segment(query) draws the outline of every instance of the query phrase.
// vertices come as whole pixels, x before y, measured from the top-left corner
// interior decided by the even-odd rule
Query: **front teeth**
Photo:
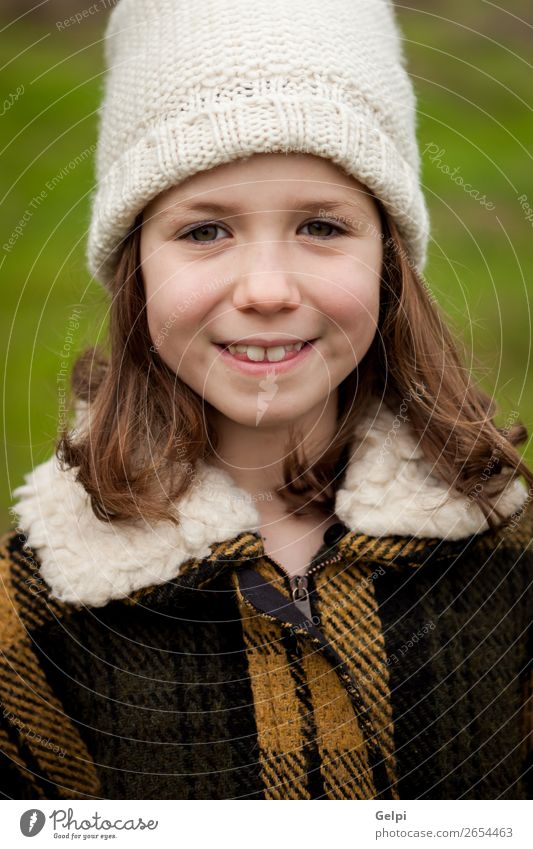
[[[246,353],[249,359],[256,362],[260,362],[264,360],[266,354],[268,362],[278,362],[284,359],[286,353],[293,350],[300,351],[304,344],[304,341],[285,346],[276,346],[266,348],[252,345],[248,346],[244,345],[232,345],[228,347],[231,354],[242,353]]]

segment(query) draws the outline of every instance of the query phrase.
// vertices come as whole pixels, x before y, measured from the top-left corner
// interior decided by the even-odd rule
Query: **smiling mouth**
[[[317,340],[302,341],[288,345],[264,346],[253,345],[233,344],[230,345],[215,343],[218,348],[224,352],[228,353],[236,359],[247,362],[254,362],[258,363],[267,361],[273,363],[295,358],[305,348],[307,348]]]

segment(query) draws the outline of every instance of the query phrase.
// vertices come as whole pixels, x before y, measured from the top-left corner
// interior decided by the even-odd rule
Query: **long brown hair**
[[[514,447],[527,440],[527,430],[521,422],[498,428],[492,421],[497,411],[495,402],[472,379],[438,305],[433,300],[422,277],[413,269],[393,220],[381,209],[384,249],[378,328],[371,346],[363,360],[339,386],[336,435],[316,462],[310,464],[298,444],[296,429],[290,428],[288,450],[283,467],[284,483],[275,491],[287,506],[298,515],[317,509],[333,513],[335,496],[350,457],[356,425],[371,396],[379,395],[392,411],[408,410],[408,419],[434,475],[479,505],[491,529],[503,518],[493,503],[510,479],[522,475],[533,485],[533,474]],[[148,521],[167,520],[180,523],[171,505],[194,485],[197,460],[208,460],[217,448],[217,436],[203,412],[206,403],[173,372],[158,355],[149,334],[140,259],[140,237],[142,218],[140,214],[124,244],[113,282],[107,354],[94,346],[78,356],[71,376],[72,404],[90,410],[90,427],[71,430],[67,424],[60,429],[55,453],[63,466],[77,469],[77,479],[89,494],[94,514],[103,520],[126,522],[141,517]]]

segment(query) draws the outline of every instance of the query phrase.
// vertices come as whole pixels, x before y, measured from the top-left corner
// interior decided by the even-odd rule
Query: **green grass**
[[[517,200],[524,193],[533,207],[533,182],[530,153],[531,113],[527,107],[530,77],[520,56],[527,56],[522,26],[502,11],[483,3],[448,2],[420,5],[473,28],[474,32],[406,6],[400,11],[407,53],[419,100],[418,134],[421,148],[432,142],[445,150],[443,160],[496,206],[493,211],[486,210],[423,155],[423,177],[433,225],[426,279],[450,317],[452,327],[481,366],[476,375],[502,406],[501,422],[509,410],[518,410],[520,421],[533,428],[533,389],[529,366],[531,330],[530,289],[533,230]],[[0,252],[3,276],[1,330],[4,347],[5,477],[0,493],[0,528],[9,526],[10,491],[22,482],[24,474],[52,453],[57,419],[57,373],[72,306],[82,304],[82,314],[69,359],[95,339],[98,327],[105,321],[106,297],[96,284],[90,283],[84,257],[93,175],[90,155],[49,191],[46,184],[96,142],[96,111],[102,94],[101,34],[104,16],[64,32],[28,16],[5,32],[1,50],[6,94],[24,84],[24,93],[2,117],[3,139],[9,140],[1,161],[8,189],[3,205],[2,244],[6,241],[36,195],[46,192],[10,253]],[[533,463],[532,445],[524,451],[528,463]],[[25,52],[27,47],[46,35],[44,39]]]

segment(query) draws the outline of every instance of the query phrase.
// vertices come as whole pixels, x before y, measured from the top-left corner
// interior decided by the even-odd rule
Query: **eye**
[[[209,237],[219,229],[224,230],[227,234],[227,231],[218,224],[208,222],[198,226],[179,237],[180,240],[191,241],[200,244],[211,243],[218,240]],[[196,238],[188,239],[194,235],[192,234],[198,234],[201,238]]]
[[[333,229],[336,233],[341,235],[346,233],[346,230],[331,222],[324,219],[316,219],[307,223],[302,226],[304,227],[315,228],[328,228]],[[309,234],[313,237],[321,237],[320,233],[312,232]],[[326,234],[325,238],[328,238],[328,234]],[[324,233],[321,234],[324,236]]]

